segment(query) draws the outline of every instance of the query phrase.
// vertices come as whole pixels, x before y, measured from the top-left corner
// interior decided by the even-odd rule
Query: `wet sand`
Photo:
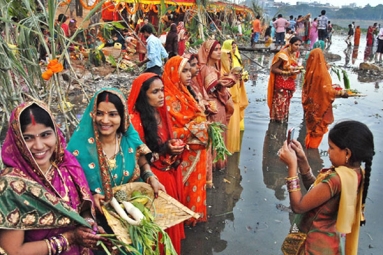
[[[277,255],[282,254],[280,246],[288,232],[293,216],[289,211],[289,202],[288,193],[285,186],[286,168],[284,164],[280,162],[276,154],[285,139],[286,130],[291,127],[296,127],[295,136],[302,144],[305,134],[303,114],[301,103],[301,89],[299,84],[292,100],[288,125],[280,125],[269,122],[269,110],[265,101],[268,78],[268,70],[258,72],[257,81],[248,81],[246,86],[250,102],[245,115],[245,129],[243,135],[241,152],[230,157],[228,169],[221,172],[214,172],[214,189],[208,190],[208,198],[207,202],[209,218],[208,223],[200,223],[195,228],[186,228],[186,238],[183,242],[182,254],[187,255],[223,254],[221,255],[244,254]],[[383,187],[382,183],[383,175],[381,168],[383,161],[382,153],[383,147],[383,89],[378,81],[362,83],[357,74],[352,72],[352,67],[357,67],[363,60],[363,52],[366,39],[362,38],[355,63],[350,61],[347,65],[352,88],[368,96],[359,98],[337,99],[333,104],[335,122],[344,119],[353,119],[366,123],[374,134],[375,152],[366,207],[366,216],[367,224],[361,228],[358,255],[375,255],[382,254],[383,246],[383,238],[381,216]],[[318,149],[307,150],[309,161],[314,171],[331,165],[327,155],[327,134]],[[334,37],[330,52],[341,55],[342,59],[334,64],[344,66],[347,60],[344,51],[346,45],[343,37]],[[264,65],[269,66],[272,55],[264,56]],[[251,56],[257,61],[262,60],[262,55],[254,52]],[[339,83],[334,73],[332,83]],[[245,64],[250,65],[250,61]]]

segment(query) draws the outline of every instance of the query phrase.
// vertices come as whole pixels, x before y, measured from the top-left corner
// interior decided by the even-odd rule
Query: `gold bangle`
[[[66,242],[66,246],[64,247],[63,248],[64,253],[66,251],[67,251],[70,246],[70,244],[67,238],[64,234],[59,234],[59,236],[61,236],[64,240]]]
[[[292,180],[299,179],[298,175],[291,177],[287,177],[284,179],[288,181]]]
[[[300,188],[296,188],[294,189],[288,190],[289,193],[297,191],[300,191],[302,189]]]
[[[48,239],[44,239],[45,243],[46,242],[48,249],[48,255],[52,255],[52,251],[50,243]]]

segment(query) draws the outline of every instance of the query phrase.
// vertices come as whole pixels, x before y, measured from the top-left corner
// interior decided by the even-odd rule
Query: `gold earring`
[[[346,156],[345,161],[346,165],[348,162],[348,157]]]

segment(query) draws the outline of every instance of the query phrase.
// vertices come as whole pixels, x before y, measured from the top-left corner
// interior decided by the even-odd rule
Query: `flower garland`
[[[140,4],[133,4],[133,6],[131,6],[135,9],[132,10],[130,6],[126,6],[126,9],[128,13],[132,15],[136,13],[138,9],[139,5]]]
[[[87,0],[85,4],[84,1],[85,0],[81,0],[79,1],[83,8],[88,10],[92,10],[99,2],[99,0],[95,0],[94,4],[92,6],[88,6],[88,2]],[[75,1],[73,0],[68,0],[71,1]]]
[[[159,9],[154,3],[152,6],[152,10],[154,13],[158,13]]]
[[[43,73],[42,74],[42,78],[47,81],[48,80],[52,77],[54,73],[58,73],[64,70],[63,65],[56,59],[54,59],[50,61],[49,62],[47,66],[47,70]]]
[[[145,7],[145,4],[140,4],[140,9],[145,13],[149,12],[152,6],[152,4],[147,4],[146,6],[148,7]]]

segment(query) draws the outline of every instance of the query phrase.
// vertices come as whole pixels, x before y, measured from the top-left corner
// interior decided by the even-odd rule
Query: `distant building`
[[[358,8],[356,5],[356,3],[351,3],[348,5],[342,5],[341,8],[349,8],[353,9]]]

